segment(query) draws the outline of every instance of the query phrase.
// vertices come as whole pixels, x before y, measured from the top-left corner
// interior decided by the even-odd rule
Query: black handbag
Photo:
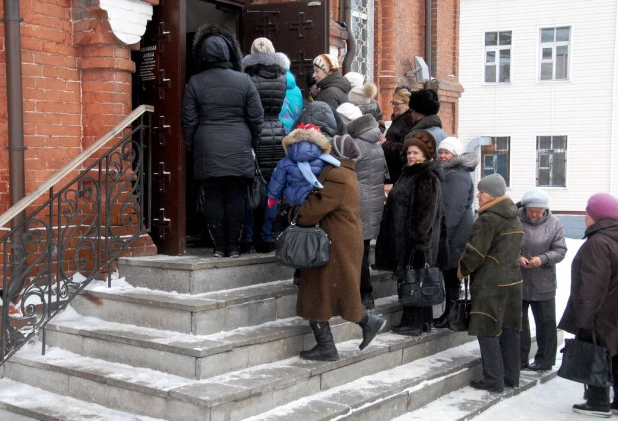
[[[471,302],[468,296],[468,279],[467,276],[464,280],[465,293],[464,298],[455,301],[447,314],[448,325],[448,329],[457,332],[467,331],[469,326],[471,306]]]
[[[248,184],[247,186],[245,198],[245,205],[246,209],[250,210],[254,210],[260,206],[265,201],[266,197],[266,182],[259,168],[257,160],[255,154],[252,149],[254,161],[254,177],[252,183]]]
[[[613,386],[612,367],[612,358],[609,349],[596,344],[596,338],[593,330],[593,343],[586,342],[576,339],[565,339],[565,347],[559,352],[563,353],[561,366],[556,374],[563,378],[576,382],[592,386],[605,387]]]
[[[398,299],[401,304],[405,306],[415,306],[420,307],[437,305],[443,302],[445,294],[444,287],[444,281],[442,273],[439,268],[429,266],[425,255],[425,265],[421,268],[412,268],[411,263],[413,260],[414,250],[405,269],[400,272],[398,283]]]
[[[315,226],[303,227],[297,225],[298,210],[292,220],[290,225],[283,230],[276,240],[276,246],[275,257],[277,262],[285,266],[297,269],[305,269],[325,266],[330,261],[330,251],[331,243],[327,233],[317,223]]]

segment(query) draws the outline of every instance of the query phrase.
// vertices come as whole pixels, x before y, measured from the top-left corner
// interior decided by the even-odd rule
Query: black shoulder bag
[[[266,199],[266,182],[259,168],[258,162],[254,151],[252,149],[252,153],[254,161],[254,177],[251,183],[247,185],[245,199],[245,206],[247,210],[254,210],[260,206]]]
[[[458,299],[452,306],[447,314],[448,326],[450,330],[458,332],[467,331],[469,326],[471,306],[471,302],[468,295],[468,276],[464,280],[465,294],[463,299]]]
[[[563,353],[561,366],[556,375],[566,379],[592,386],[605,387],[612,386],[613,382],[612,369],[612,360],[611,353],[608,348],[596,344],[596,336],[593,329],[593,343],[586,342],[578,339],[565,339],[565,347],[559,352]]]
[[[439,268],[429,266],[427,257],[425,253],[425,265],[421,268],[413,268],[412,264],[415,251],[412,251],[408,264],[405,269],[400,272],[398,283],[398,299],[401,304],[405,306],[415,306],[420,307],[437,305],[443,302],[445,294],[444,287],[444,281],[442,273]]]
[[[330,251],[331,243],[327,233],[321,228],[319,223],[308,227],[297,226],[298,210],[293,217],[290,225],[283,230],[276,240],[276,246],[275,257],[277,262],[285,266],[297,269],[304,269],[320,267],[327,265],[330,259]]]

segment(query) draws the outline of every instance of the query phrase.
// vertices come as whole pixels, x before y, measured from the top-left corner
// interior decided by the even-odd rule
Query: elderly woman
[[[449,258],[444,274],[446,303],[444,314],[434,321],[434,328],[444,328],[448,327],[447,313],[460,296],[461,282],[457,275],[458,262],[464,250],[465,245],[469,239],[473,218],[474,185],[472,179],[472,175],[478,163],[477,152],[464,153],[463,144],[455,137],[448,137],[438,144],[438,155],[444,170],[444,181],[442,185],[448,236]]]
[[[481,353],[484,378],[470,382],[473,388],[497,392],[502,392],[505,386],[514,387],[519,386],[520,362],[520,333],[522,320],[521,313],[521,276],[518,261],[523,235],[523,231],[516,206],[506,194],[506,181],[496,172],[483,178],[478,183],[479,216],[472,226],[470,239],[459,262],[459,279],[471,274],[471,308],[468,334],[478,337]]]
[[[406,140],[404,147],[407,162],[399,179],[388,196],[376,245],[376,267],[394,271],[398,277],[403,274],[405,267],[409,265],[416,268],[422,268],[427,262],[428,266],[443,268],[447,253],[447,237],[442,190],[443,170],[439,162],[433,159],[436,148],[436,137],[442,139],[446,136],[441,129],[433,128],[429,130],[416,132]],[[424,332],[431,332],[432,314],[432,307],[420,307],[404,306],[400,324],[392,327],[394,333],[410,336],[419,336]]]
[[[313,97],[315,101],[322,101],[328,104],[334,110],[340,105],[348,101],[348,94],[351,89],[350,81],[342,76],[341,71],[337,57],[330,54],[320,54],[313,60],[314,69],[313,76],[317,83],[317,95]]]
[[[605,418],[611,417],[612,412],[618,413],[618,205],[618,199],[608,193],[597,193],[590,197],[587,204],[585,220],[587,228],[585,234],[586,240],[577,253],[571,265],[571,293],[564,313],[558,327],[577,336],[580,340],[592,342],[594,336],[599,344],[608,348],[612,355],[614,401],[610,405],[609,388],[586,385],[587,391],[587,402],[573,406],[573,412]]]
[[[557,347],[557,338],[555,300],[557,287],[556,272],[556,264],[562,261],[566,255],[567,249],[562,224],[549,210],[549,196],[542,190],[535,188],[525,193],[521,201],[520,218],[524,231],[524,236],[519,261],[523,281],[522,294],[522,323],[521,356],[522,369],[528,369],[536,371],[549,370],[555,363]],[[533,363],[528,365],[531,343],[528,308],[532,308],[535,323],[538,348]]]
[[[414,125],[412,113],[408,106],[412,89],[406,86],[402,86],[395,88],[390,104],[393,110],[391,118],[392,122],[385,135],[381,137],[381,142],[390,176],[390,183],[395,183],[398,179],[402,172],[402,168],[405,161],[402,157],[402,151],[404,140]]]
[[[331,154],[341,161],[341,165],[338,169],[330,164],[325,164],[318,179],[324,187],[316,193],[311,194],[300,207],[293,208],[291,213],[299,212],[298,224],[303,225],[313,225],[317,223],[325,230],[332,242],[329,262],[326,266],[301,270],[297,302],[297,314],[304,319],[308,319],[317,343],[312,349],[300,353],[300,358],[312,360],[334,361],[338,359],[338,355],[328,321],[332,317],[338,315],[344,319],[359,324],[362,329],[363,340],[359,347],[362,350],[373,340],[386,321],[366,311],[361,301],[360,292],[360,271],[363,254],[363,237],[360,213],[360,189],[354,169],[354,160],[360,156],[359,148],[350,137],[335,137]]]

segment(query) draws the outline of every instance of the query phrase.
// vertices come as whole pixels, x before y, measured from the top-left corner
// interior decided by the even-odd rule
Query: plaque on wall
[[[140,48],[137,66],[138,82],[142,83],[143,82],[156,83],[158,79],[159,59],[159,54],[157,50],[157,45],[145,46]]]

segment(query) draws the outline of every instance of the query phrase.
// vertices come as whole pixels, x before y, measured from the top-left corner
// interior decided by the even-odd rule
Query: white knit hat
[[[251,46],[251,54],[262,53],[275,53],[274,47],[272,43],[269,39],[264,37],[259,37],[261,38],[256,38],[253,42]]]
[[[344,75],[344,76],[350,83],[353,88],[358,86],[362,86],[364,82],[364,77],[362,74],[355,72],[349,72]]]
[[[541,208],[545,209],[549,208],[549,196],[546,192],[542,190],[537,188],[533,188],[525,193],[521,199],[521,203],[524,207],[535,208]]]
[[[352,121],[362,116],[363,114],[359,107],[349,102],[347,102],[340,105],[336,110],[343,120],[344,124],[347,124]]]
[[[456,157],[462,154],[464,151],[463,145],[459,139],[455,137],[447,137],[438,144],[438,150],[443,149],[448,151]]]
[[[320,54],[313,60],[313,65],[323,70],[324,72],[329,73],[340,70],[338,59],[334,56],[330,54]]]
[[[356,86],[352,88],[348,94],[348,100],[352,103],[358,105],[369,104],[371,99],[374,98],[377,93],[377,87],[373,82],[368,82],[361,86]]]

